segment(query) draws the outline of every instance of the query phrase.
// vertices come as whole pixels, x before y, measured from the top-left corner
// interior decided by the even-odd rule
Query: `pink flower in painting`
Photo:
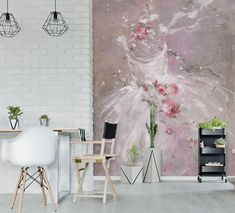
[[[162,110],[165,114],[167,116],[170,118],[175,118],[177,113],[179,113],[180,112],[179,107],[180,107],[179,104],[172,100],[168,98],[164,100],[163,103]]]
[[[158,93],[162,95],[165,95],[166,93],[166,87],[163,85],[158,85],[157,90]]]
[[[145,24],[139,23],[137,24],[136,24],[133,30],[133,31],[132,35],[135,40],[139,40],[140,41],[145,40],[148,35],[151,28],[150,26],[146,26]]]
[[[170,84],[167,89],[168,93],[172,95],[176,95],[178,91],[178,86],[175,84]]]

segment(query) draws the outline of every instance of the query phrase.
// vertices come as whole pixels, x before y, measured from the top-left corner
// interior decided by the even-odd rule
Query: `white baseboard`
[[[195,181],[197,180],[197,176],[161,176],[161,180],[164,181]]]
[[[94,176],[94,180],[105,180],[105,177],[103,176]],[[120,180],[121,177],[119,176],[111,176],[111,179],[115,181]]]
[[[166,181],[193,181],[197,180],[197,176],[161,176],[161,180]],[[103,176],[94,176],[94,180],[105,180],[105,177]],[[111,176],[111,179],[115,181],[116,179],[116,181],[121,179],[121,177],[119,176]]]
[[[197,181],[197,177],[199,176],[161,176],[161,180],[164,181]],[[103,176],[94,176],[94,180],[105,180],[105,177]],[[221,179],[221,177],[204,177],[208,180],[217,180]],[[111,176],[111,179],[115,181],[120,180],[120,176]],[[228,179],[235,179],[235,176],[227,176]]]

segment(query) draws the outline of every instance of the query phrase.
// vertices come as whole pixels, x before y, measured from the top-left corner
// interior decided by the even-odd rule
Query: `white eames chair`
[[[47,189],[53,205],[54,211],[57,211],[56,207],[51,190],[44,167],[50,165],[55,161],[57,148],[57,143],[58,139],[56,135],[47,127],[33,127],[23,132],[15,138],[11,140],[4,141],[2,145],[2,157],[4,161],[12,164],[21,167],[20,175],[16,186],[16,190],[13,199],[11,208],[13,208],[15,203],[18,191],[21,190],[21,194],[19,208],[19,213],[23,212],[22,211],[22,207],[24,195],[24,191],[34,182],[38,183],[41,188],[43,196],[44,204],[47,205],[47,200],[45,192],[45,189]],[[30,167],[37,167],[37,171],[32,175],[29,174],[28,171]]]

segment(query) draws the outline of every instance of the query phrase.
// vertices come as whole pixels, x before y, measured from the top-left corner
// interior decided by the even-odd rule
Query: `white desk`
[[[62,198],[66,195],[70,193],[71,189],[70,182],[70,157],[71,159],[70,150],[70,133],[74,133],[79,131],[79,129],[55,129],[53,130],[58,136],[58,149],[57,156],[55,161],[52,165],[48,166],[47,171],[48,177],[56,204],[58,204]],[[23,131],[21,130],[0,130],[0,134],[4,134],[11,135],[14,137],[21,132]],[[48,199],[48,202],[50,202],[50,199]]]

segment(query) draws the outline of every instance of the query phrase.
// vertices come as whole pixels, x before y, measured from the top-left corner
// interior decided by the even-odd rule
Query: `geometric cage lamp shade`
[[[4,37],[14,37],[21,29],[19,25],[14,17],[11,13],[3,13],[0,18],[0,35]]]
[[[15,18],[14,18],[13,14],[9,13],[8,12],[8,0],[7,1],[7,12],[2,14],[0,18],[0,35],[4,37],[14,37],[21,29]]]
[[[47,35],[54,36],[60,36],[64,34],[68,29],[68,26],[65,21],[61,13],[56,11],[56,0],[55,1],[55,9],[52,13],[51,11],[45,22],[42,28],[49,34]]]
[[[60,12],[54,11],[55,12],[50,12],[50,13],[44,24],[42,28],[49,34],[47,35],[54,36],[60,36],[64,34],[68,29],[69,28]]]

